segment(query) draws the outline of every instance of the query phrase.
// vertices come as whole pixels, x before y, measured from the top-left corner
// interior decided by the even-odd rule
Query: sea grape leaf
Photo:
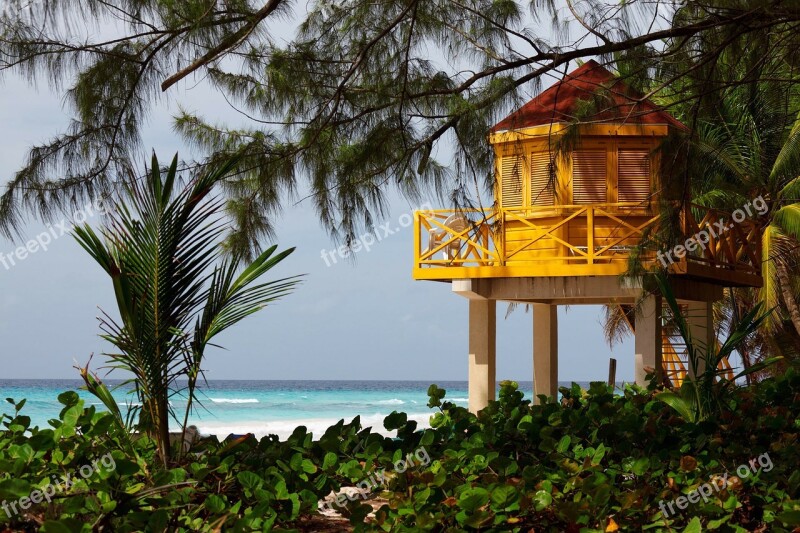
[[[71,407],[77,404],[79,400],[78,394],[74,391],[66,391],[58,395],[58,401],[62,404],[68,407]]]
[[[796,526],[800,525],[800,510],[792,510],[790,511],[785,511],[776,515],[776,518],[787,525],[792,526]]]
[[[496,511],[509,510],[518,498],[518,493],[515,487],[508,485],[501,485],[494,488],[491,492],[491,496],[492,508]]]
[[[384,423],[384,427],[390,431],[399,429],[406,425],[408,420],[406,414],[398,411],[394,411],[386,417],[385,416]]]
[[[23,497],[27,497],[31,493],[32,489],[31,484],[24,480],[16,478],[0,481],[0,499],[7,500],[17,500]]]
[[[694,517],[688,524],[686,528],[683,531],[683,533],[701,533],[702,527],[699,517]]]
[[[541,511],[550,506],[552,502],[552,497],[550,493],[544,490],[538,490],[534,495],[533,500],[534,506],[537,512]]]
[[[215,494],[209,494],[206,499],[204,503],[206,509],[213,514],[220,514],[225,511],[226,505],[224,500],[219,496]]]
[[[327,452],[324,457],[323,464],[322,468],[326,470],[335,466],[338,462],[338,455],[332,452]]]
[[[260,488],[263,482],[263,479],[255,473],[247,471],[242,471],[237,474],[237,479],[242,486],[247,489],[253,490],[257,488]]]
[[[458,501],[458,506],[470,514],[489,502],[489,494],[487,490],[479,487],[475,487],[464,490],[460,495]]]

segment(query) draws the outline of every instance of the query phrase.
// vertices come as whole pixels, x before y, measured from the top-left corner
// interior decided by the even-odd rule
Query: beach
[[[211,380],[200,389],[201,404],[189,420],[189,425],[196,425],[203,435],[215,435],[221,439],[231,434],[253,433],[258,438],[274,433],[284,440],[299,426],[305,426],[317,439],[330,426],[343,419],[347,422],[360,415],[362,425],[388,435],[393,435],[382,428],[383,419],[393,411],[405,412],[422,427],[427,427],[429,418],[436,411],[427,407],[427,390],[431,382],[423,381],[363,381],[262,380],[256,381],[232,380]],[[80,389],[83,383],[79,380],[0,380],[0,397],[18,400],[27,399],[21,414],[31,417],[32,424],[46,427],[48,419],[57,418],[62,406],[56,401],[59,393],[75,389],[88,405],[94,405],[100,410],[104,409],[98,400]],[[460,406],[467,406],[467,383],[462,381],[439,381],[436,385],[447,390],[446,399]],[[127,393],[128,387],[121,386],[113,393],[122,407],[136,400]],[[182,411],[186,401],[180,397],[173,397],[171,402],[177,413]],[[527,398],[531,396],[532,382],[519,382]],[[14,411],[9,403],[3,402],[0,413],[10,413]],[[108,385],[121,385],[111,379]]]

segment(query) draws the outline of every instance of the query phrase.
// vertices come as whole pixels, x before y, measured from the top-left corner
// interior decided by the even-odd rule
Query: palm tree
[[[684,380],[678,391],[663,391],[657,394],[656,398],[668,404],[687,420],[695,423],[713,417],[730,408],[728,395],[738,380],[769,367],[782,358],[768,358],[726,379],[727,369],[721,367],[721,363],[757,332],[760,326],[772,312],[762,312],[760,304],[755,305],[743,315],[728,334],[721,337],[714,347],[692,338],[691,329],[687,321],[664,273],[655,276],[655,281],[667,305],[670,317],[670,324],[681,338],[686,347],[689,369],[693,379]]]
[[[738,288],[726,289],[725,298],[715,306],[715,322],[720,336],[735,330],[739,321],[757,305],[766,310],[776,309],[764,321],[761,329],[740,344],[738,352],[746,369],[773,354],[796,355],[800,352],[800,277],[796,274],[800,251],[800,113],[800,100],[792,87],[776,83],[764,82],[734,88],[717,97],[711,110],[707,109],[699,120],[696,135],[691,141],[695,155],[688,161],[689,195],[693,203],[730,212],[760,197],[764,199],[767,209],[752,220],[757,226],[762,242],[761,272],[765,285],[761,289]],[[611,304],[605,311],[605,336],[610,345],[631,333],[630,308]]]
[[[128,183],[123,199],[116,206],[115,213],[98,234],[88,224],[76,229],[76,239],[112,279],[119,316],[117,320],[104,313],[100,320],[103,337],[115,347],[115,352],[106,354],[111,368],[131,372],[130,382],[138,399],[138,429],[153,437],[165,466],[170,460],[169,420],[177,417],[170,405],[170,397],[182,395],[188,399],[182,422],[183,429],[196,400],[196,389],[206,349],[218,334],[291,291],[298,281],[295,277],[259,283],[261,277],[290,254],[293,248],[276,254],[274,245],[245,266],[241,256],[225,257],[221,244],[222,234],[226,228],[226,220],[222,214],[223,201],[210,196],[214,187],[228,176],[237,162],[236,157],[212,166],[177,192],[177,154],[169,168],[163,172],[154,154],[148,177]],[[113,403],[109,394],[102,394],[105,403]],[[97,390],[97,383],[86,382],[91,390]]]
[[[774,354],[796,357],[800,352],[800,338],[796,334],[793,327],[786,321],[774,332],[765,327],[758,329],[749,337],[743,340],[736,350],[740,357],[745,370],[769,358]],[[714,321],[717,326],[716,330],[720,338],[731,334],[741,322],[746,313],[750,310],[757,299],[756,295],[757,289],[749,288],[725,288],[722,299],[714,304]],[[767,376],[769,372],[765,371],[747,375],[748,383]],[[795,276],[795,283],[799,280]],[[794,293],[798,292],[795,286]]]
[[[735,209],[760,196],[766,201],[768,211],[754,220],[759,229],[762,242],[761,267],[764,287],[754,291],[734,289],[734,296],[748,303],[745,309],[759,303],[766,309],[778,308],[763,324],[771,334],[784,329],[785,322],[792,330],[792,335],[800,340],[800,308],[797,297],[795,273],[800,245],[800,117],[797,102],[787,94],[774,94],[775,88],[767,84],[746,90],[732,91],[718,106],[719,120],[702,125],[697,146],[709,166],[703,180],[699,182],[701,189],[694,202],[712,207]]]

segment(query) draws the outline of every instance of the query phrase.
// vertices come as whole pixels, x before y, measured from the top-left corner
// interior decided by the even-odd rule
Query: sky
[[[274,277],[304,273],[304,281],[293,294],[242,322],[218,338],[222,348],[209,351],[205,366],[208,379],[411,380],[465,380],[467,376],[467,300],[452,293],[448,283],[412,280],[413,246],[412,227],[402,227],[415,207],[395,195],[390,214],[377,224],[395,230],[367,251],[355,253],[355,260],[323,259],[323,252],[338,248],[319,222],[309,201],[287,200],[283,214],[275,221],[278,248],[296,247],[296,252],[269,274]],[[113,316],[115,308],[110,280],[69,234],[60,235],[70,225],[58,220],[50,227],[34,220],[25,227],[23,236],[11,241],[0,238],[0,254],[7,256],[28,240],[56,235],[46,247],[7,267],[0,261],[0,379],[77,378],[76,364],[83,366],[93,353],[92,368],[103,367],[103,352],[111,347],[100,338],[97,317],[104,310]],[[70,116],[60,96],[44,87],[33,88],[17,78],[7,77],[0,85],[0,181],[7,182],[24,163],[29,146],[46,141],[66,128]],[[609,348],[602,336],[602,308],[598,306],[559,307],[559,381],[607,380],[609,356],[618,358],[617,380],[633,380],[633,339]],[[237,113],[204,86],[186,84],[154,112],[146,130],[144,146],[155,151],[162,161],[190,151],[172,131],[171,122],[179,104],[189,109],[217,109],[221,119],[235,120]],[[497,379],[532,380],[532,315],[519,308],[505,319],[507,303],[497,302]],[[433,207],[449,208],[431,201]],[[92,224],[101,218],[89,217]]]

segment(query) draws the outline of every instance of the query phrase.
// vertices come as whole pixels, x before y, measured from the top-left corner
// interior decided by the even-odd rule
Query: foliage
[[[25,164],[0,200],[0,228],[11,233],[29,209],[47,217],[73,201],[113,191],[121,178],[133,172],[149,115],[164,95],[180,99],[188,85],[207,84],[240,112],[235,125],[221,117],[181,112],[176,118],[175,129],[214,161],[240,148],[246,153],[229,190],[236,231],[231,241],[237,250],[247,249],[272,230],[272,217],[288,194],[308,189],[321,220],[335,233],[352,238],[361,224],[370,225],[384,207],[387,190],[392,186],[413,200],[428,189],[457,203],[478,203],[494,182],[491,159],[484,135],[495,121],[568,69],[571,62],[596,57],[667,106],[707,107],[720,100],[723,88],[761,78],[776,79],[774,70],[737,70],[742,63],[784,64],[795,69],[799,12],[783,2],[770,0],[649,0],[572,2],[568,11],[552,0],[366,1],[318,1],[295,11],[287,0],[250,1],[166,0],[109,1],[43,0],[0,12],[0,71],[56,87],[71,107],[73,120],[60,135],[31,149]],[[443,164],[455,147],[452,170]],[[281,35],[282,27],[297,31]]]
[[[800,169],[800,87],[792,81],[793,67],[780,59],[747,53],[742,56],[723,56],[719,59],[748,82],[723,88],[717,93],[700,97],[692,88],[677,84],[667,89],[686,101],[675,107],[675,116],[694,127],[679,158],[687,165],[678,165],[670,158],[660,174],[667,187],[681,185],[682,191],[671,191],[672,197],[720,210],[729,221],[736,210],[748,206],[747,220],[754,226],[753,239],[759,238],[761,255],[752,265],[761,272],[764,286],[727,288],[723,299],[715,303],[715,325],[720,343],[748,325],[741,322],[758,306],[762,311],[771,310],[758,331],[736,347],[746,369],[775,355],[790,357],[800,355],[800,314],[797,263],[800,258],[798,188]],[[643,245],[665,251],[693,236],[683,234],[674,205],[666,205],[658,231],[643,240]],[[611,344],[631,333],[630,306],[611,305],[606,308],[606,338]],[[698,67],[698,84],[703,76],[718,76]],[[756,199],[760,203],[754,212],[748,208]],[[630,275],[636,275],[636,263],[632,262]],[[676,324],[668,325],[678,336]]]
[[[681,386],[679,392],[665,391],[658,394],[657,398],[674,408],[685,420],[696,423],[718,415],[728,410],[729,393],[738,380],[766,368],[780,360],[780,357],[772,358],[746,368],[730,379],[725,378],[726,371],[720,369],[720,362],[730,357],[735,350],[749,337],[755,333],[771,312],[761,313],[761,305],[756,305],[737,322],[735,327],[723,341],[707,345],[698,339],[694,339],[688,323],[672,290],[667,277],[659,273],[655,278],[659,289],[669,307],[671,320],[684,342],[687,354],[688,375]]]
[[[697,168],[693,185],[697,201],[701,204],[733,210],[758,197],[764,200],[766,210],[753,218],[761,238],[762,259],[760,265],[764,286],[755,292],[755,301],[766,309],[779,308],[765,322],[766,332],[773,334],[786,322],[795,339],[800,339],[800,310],[796,301],[797,290],[791,285],[790,275],[796,270],[798,239],[800,235],[798,193],[798,179],[800,171],[800,97],[796,87],[774,82],[763,82],[727,90],[711,116],[704,118],[698,130],[697,153],[703,160],[703,165]],[[746,300],[750,294],[736,295]]]
[[[113,415],[85,407],[73,392],[61,395],[64,410],[48,429],[31,428],[20,401],[0,429],[0,499],[15,500],[46,482],[51,475],[72,472],[108,451],[114,455],[117,469],[84,479],[54,499],[54,504],[37,506],[10,519],[0,512],[0,523],[16,528],[44,520],[44,531],[130,531],[236,531],[303,530],[316,513],[318,500],[345,486],[355,486],[378,471],[385,470],[384,484],[372,494],[383,502],[371,518],[365,518],[373,509],[357,499],[347,501],[343,511],[357,531],[667,531],[755,531],[787,532],[800,525],[800,447],[800,375],[791,367],[783,376],[731,392],[729,410],[699,423],[681,420],[649,391],[630,385],[621,394],[598,382],[585,391],[576,385],[561,389],[562,400],[533,406],[511,382],[503,382],[499,399],[476,416],[446,400],[445,391],[431,385],[429,405],[437,409],[430,429],[421,430],[402,413],[393,413],[383,422],[387,430],[397,430],[397,438],[384,437],[362,427],[358,417],[348,424],[341,421],[316,439],[300,426],[285,442],[270,436],[258,441],[249,435],[218,444],[213,438],[200,442],[179,468],[165,469],[152,461],[157,449],[148,437],[134,441],[133,451],[127,452]],[[668,502],[727,472],[730,486],[668,518],[661,515],[659,501]],[[396,472],[395,463],[423,447],[430,462]],[[744,477],[736,469],[767,453],[772,467]]]
[[[217,335],[291,291],[298,281],[293,277],[262,283],[261,277],[291,254],[293,248],[275,255],[276,246],[269,248],[247,265],[239,254],[224,259],[220,235],[226,227],[221,200],[210,197],[214,188],[229,175],[236,162],[235,158],[208,168],[179,190],[176,155],[170,167],[163,173],[155,154],[147,179],[129,182],[124,198],[115,207],[111,218],[101,230],[102,238],[88,223],[75,229],[76,239],[111,278],[120,317],[118,321],[105,314],[100,319],[103,337],[116,348],[108,357],[111,368],[131,372],[138,406],[139,418],[136,428],[150,434],[158,444],[162,461],[166,464],[170,458],[169,421],[174,414],[169,401],[172,396],[181,395],[188,399],[182,427],[196,401],[196,385],[201,377],[206,349]],[[86,368],[80,372],[88,387],[110,410],[119,424],[122,418],[111,394]]]

